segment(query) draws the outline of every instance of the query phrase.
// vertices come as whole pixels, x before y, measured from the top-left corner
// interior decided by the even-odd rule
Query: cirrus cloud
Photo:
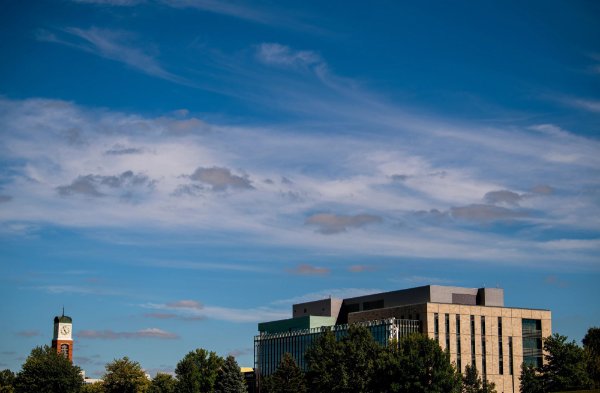
[[[347,215],[343,215],[323,213],[314,214],[306,218],[305,223],[307,225],[311,225],[316,226],[319,233],[326,234],[334,234],[344,232],[351,228],[358,228],[363,227],[369,224],[382,222],[382,218],[378,216],[369,214]]]
[[[77,337],[87,339],[115,340],[122,339],[141,339],[145,338],[156,339],[180,339],[179,335],[157,328],[147,328],[132,332],[116,332],[110,329],[100,330],[83,330],[77,333]]]
[[[319,275],[321,276],[330,274],[330,269],[326,268],[313,266],[308,264],[301,264],[292,269],[288,269],[287,271],[292,274],[297,275]]]

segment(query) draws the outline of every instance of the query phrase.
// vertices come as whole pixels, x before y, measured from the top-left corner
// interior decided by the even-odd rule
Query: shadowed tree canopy
[[[217,377],[215,389],[215,393],[247,393],[247,389],[244,377],[237,362],[233,356],[228,356],[225,361]]]
[[[175,393],[176,389],[176,380],[171,375],[163,373],[158,373],[152,381],[148,390],[148,393]]]
[[[383,348],[375,342],[370,332],[366,327],[358,326],[350,326],[347,335],[337,343],[332,332],[327,332],[321,336],[306,354],[306,360],[308,364],[308,371],[307,375],[309,390],[316,393],[323,392],[340,392],[349,393],[372,392],[374,383],[376,364]]]
[[[276,371],[268,380],[268,393],[306,393],[306,383],[304,374],[300,368],[299,368],[291,354],[285,353]]]
[[[543,382],[541,377],[536,367],[523,363],[521,366],[521,372],[520,393],[544,393]]]
[[[57,354],[56,350],[48,346],[34,348],[22,367],[21,371],[17,375],[15,381],[15,391],[19,393],[78,393],[83,383],[83,379],[80,373],[81,369],[71,363],[68,359],[61,355]]]
[[[95,382],[97,383],[89,384],[84,384],[80,392],[83,393],[105,393],[104,386],[102,382]]]
[[[0,372],[0,393],[13,393],[14,391],[15,374],[10,370],[6,369]]]
[[[483,382],[478,373],[476,367],[470,365],[466,365],[464,374],[462,377],[462,393],[496,393],[495,384],[490,382]]]
[[[186,354],[184,358],[178,363],[175,370],[177,381],[177,393],[210,393],[214,392],[214,388],[219,371],[224,364],[224,360],[214,352],[210,352],[204,349],[200,348]]]
[[[554,334],[544,340],[545,362],[542,368],[542,372],[544,383],[544,388],[548,391],[553,391],[586,389],[591,387],[592,383],[587,373],[584,350],[576,344],[575,341],[567,342],[567,337],[559,334]]]
[[[569,391],[576,390],[582,390],[590,388],[593,384],[587,372],[586,356],[584,350],[575,343],[575,341],[567,342],[567,337],[557,334],[555,334],[544,339],[543,347],[545,360],[544,365],[540,368],[536,368],[532,366],[523,365],[521,375],[521,393],[528,393]]]
[[[401,338],[397,343],[392,343],[385,351],[379,362],[377,381],[378,385],[376,391],[383,393],[400,392],[423,393],[439,392],[448,393],[459,393],[461,389],[461,375],[456,370],[450,361],[450,355],[442,350],[437,342],[421,334],[413,334]]]
[[[587,359],[587,371],[594,384],[594,388],[600,388],[600,328],[596,327],[591,327],[582,340]]]

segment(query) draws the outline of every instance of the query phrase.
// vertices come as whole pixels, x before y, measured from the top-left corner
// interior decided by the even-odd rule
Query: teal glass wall
[[[543,355],[542,348],[542,339],[541,320],[531,319],[522,319],[522,326],[523,348],[523,362],[528,365],[532,365],[536,367],[541,367]]]
[[[254,351],[255,371],[261,376],[270,375],[275,372],[283,356],[286,352],[291,354],[300,368],[306,372],[307,366],[304,357],[305,353],[324,332],[329,330],[333,332],[337,341],[347,335],[348,323],[343,325],[327,326],[316,328],[270,334],[262,334],[254,337]],[[397,329],[399,337],[420,331],[420,321],[414,320],[400,320],[391,318],[391,319],[358,323],[358,325],[367,326],[377,343],[386,346],[390,340],[390,335],[393,329]]]

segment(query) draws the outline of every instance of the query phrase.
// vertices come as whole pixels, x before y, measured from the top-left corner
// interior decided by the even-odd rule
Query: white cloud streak
[[[108,329],[106,330],[84,330],[77,332],[76,336],[81,339],[89,339],[112,340],[127,339],[125,340],[134,339],[166,339],[170,340],[175,339],[180,339],[179,335],[157,328],[148,328],[130,332],[119,332]]]
[[[154,227],[158,231],[183,231],[196,234],[223,233],[236,238],[240,243],[290,246],[353,254],[474,260],[552,263],[569,255],[584,264],[593,258],[590,250],[575,249],[552,254],[535,235],[529,238],[493,230],[499,219],[533,226],[541,231],[554,228],[598,231],[597,206],[591,193],[597,186],[600,143],[549,123],[533,124],[529,127],[486,128],[439,119],[411,116],[326,72],[307,84],[325,94],[299,90],[289,102],[285,95],[263,94],[291,107],[316,110],[324,124],[309,128],[301,122],[280,126],[251,127],[214,125],[183,112],[175,116],[152,117],[85,108],[60,100],[0,100],[0,125],[5,132],[0,151],[6,159],[26,163],[16,168],[6,187],[12,198],[3,203],[14,207],[0,212],[2,230],[19,223],[48,223],[79,227],[138,228]],[[120,193],[131,190],[97,185],[124,173],[143,174],[154,187],[132,203]],[[149,266],[186,269],[258,271],[264,268],[197,261],[148,261]],[[318,61],[284,46],[270,54],[272,62],[288,64]],[[61,187],[70,187],[79,193],[60,196]],[[72,182],[91,176],[85,189]],[[420,211],[438,211],[437,220],[432,215],[414,215]],[[350,124],[361,132],[346,132],[345,127]],[[542,184],[544,192],[527,192]],[[113,150],[129,154],[106,154]],[[102,197],[90,195],[95,189]]]
[[[191,308],[183,309],[180,307],[174,307],[172,303],[145,303],[140,306],[144,308],[159,310],[169,310],[184,319],[189,319],[194,317],[200,319],[209,319],[218,320],[236,323],[255,323],[268,320],[284,319],[288,317],[289,311],[285,311],[273,308],[266,307],[262,307],[243,309],[206,305],[200,309],[196,308]]]
[[[59,32],[39,31],[37,36],[38,40],[64,45],[90,53],[101,57],[119,62],[145,74],[170,81],[179,84],[190,86],[191,82],[166,70],[155,57],[139,47],[135,47],[136,38],[133,34],[126,32],[92,27],[88,29],[84,29],[73,27],[68,27]]]

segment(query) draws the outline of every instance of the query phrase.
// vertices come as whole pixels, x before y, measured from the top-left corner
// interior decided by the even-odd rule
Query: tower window
[[[61,353],[65,358],[69,358],[69,345],[67,344],[62,344],[61,347]]]

